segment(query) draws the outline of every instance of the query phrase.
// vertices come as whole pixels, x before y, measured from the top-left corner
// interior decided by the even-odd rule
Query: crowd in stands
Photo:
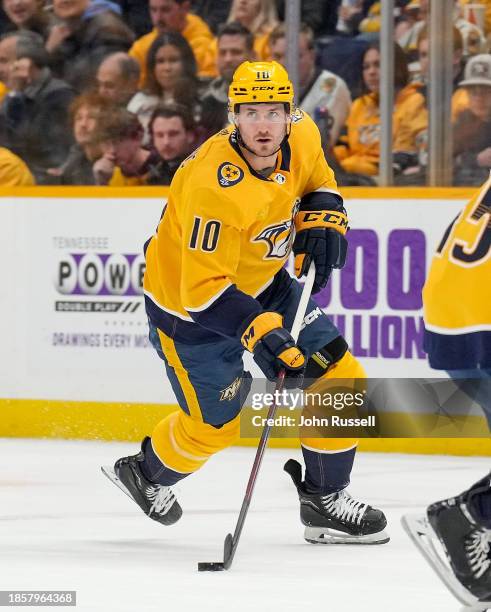
[[[227,94],[234,70],[245,60],[274,60],[285,64],[287,45],[284,0],[1,0],[0,21],[0,185],[168,185],[183,159],[208,138],[228,125]],[[320,129],[325,154],[336,173],[340,185],[376,185],[379,173],[380,137],[380,37],[381,3],[373,0],[304,0],[301,4],[301,24],[299,38],[299,79],[296,104],[310,114]],[[458,185],[479,185],[491,171],[491,0],[455,0],[452,62],[454,81],[452,112],[447,123],[453,134],[453,182]],[[429,0],[395,0],[393,166],[396,185],[425,185],[428,155]]]

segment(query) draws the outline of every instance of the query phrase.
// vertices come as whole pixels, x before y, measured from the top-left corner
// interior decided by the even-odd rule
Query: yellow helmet
[[[236,70],[229,88],[229,112],[233,113],[236,109],[236,105],[246,103],[285,103],[289,105],[290,112],[292,112],[294,95],[293,86],[289,79],[288,73],[282,65],[275,61],[267,62],[254,62],[244,61]]]

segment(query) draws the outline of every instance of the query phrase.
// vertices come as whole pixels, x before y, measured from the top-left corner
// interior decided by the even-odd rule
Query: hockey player
[[[143,442],[140,454],[117,460],[114,470],[119,483],[150,518],[168,525],[178,521],[182,513],[171,487],[203,466],[211,455],[231,445],[239,436],[239,414],[252,377],[243,369],[243,351],[250,351],[267,378],[273,381],[283,368],[290,386],[299,386],[304,376],[309,379],[330,378],[357,379],[365,376],[363,369],[349,351],[347,344],[327,316],[307,317],[297,345],[289,334],[302,288],[283,268],[293,248],[297,276],[305,274],[311,259],[316,265],[315,292],[326,286],[332,269],[345,265],[347,218],[332,170],[325,161],[317,128],[309,116],[293,108],[293,87],[284,68],[276,62],[243,62],[235,72],[229,91],[230,126],[211,138],[182,163],[171,184],[168,201],[155,235],[145,244],[146,264],[144,291],[152,342],[163,361],[181,409],[164,419]],[[356,439],[301,439],[307,474],[302,482],[300,463],[290,460],[285,467],[297,487],[308,541],[329,542],[381,543],[387,541],[385,514],[355,499],[346,492],[356,450]],[[319,308],[313,300],[309,300],[308,314]]]
[[[425,323],[425,346],[431,367],[446,370],[464,392],[481,406],[491,426],[491,282],[491,175],[447,230],[437,250],[423,292]],[[424,517],[404,516],[402,522],[407,532],[448,587],[459,600],[476,610],[491,607],[491,473],[462,494],[430,505]],[[443,555],[438,544],[443,545]]]

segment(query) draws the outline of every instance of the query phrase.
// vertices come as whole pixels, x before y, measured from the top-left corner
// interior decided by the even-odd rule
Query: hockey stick
[[[252,467],[245,494],[233,536],[229,533],[226,537],[224,543],[224,562],[198,562],[198,571],[218,571],[227,570],[231,567],[238,545],[243,526],[245,522],[260,467],[271,430],[271,423],[274,418],[277,408],[276,402],[273,402],[268,412],[266,424],[263,430]],[[311,262],[292,327],[291,334],[296,343],[298,339],[305,316],[315,277],[315,264]],[[275,388],[274,397],[282,391],[285,377],[284,368],[279,374]]]

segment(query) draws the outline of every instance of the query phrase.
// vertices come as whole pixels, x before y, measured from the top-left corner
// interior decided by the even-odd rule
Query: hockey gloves
[[[283,319],[281,315],[275,312],[262,312],[253,319],[241,333],[241,344],[254,355],[254,359],[264,373],[268,380],[275,380],[282,369],[286,370],[285,387],[290,388],[298,387],[302,384],[305,366],[305,358],[290,334],[283,326]]]
[[[316,293],[326,286],[333,268],[342,268],[345,264],[347,249],[347,241],[344,235],[347,230],[347,217],[343,212],[332,210],[316,210],[314,211],[299,211],[295,217],[296,235],[293,246],[293,250],[295,257],[295,273],[298,278],[307,274],[311,261],[314,261],[316,270],[315,279],[312,294]]]

